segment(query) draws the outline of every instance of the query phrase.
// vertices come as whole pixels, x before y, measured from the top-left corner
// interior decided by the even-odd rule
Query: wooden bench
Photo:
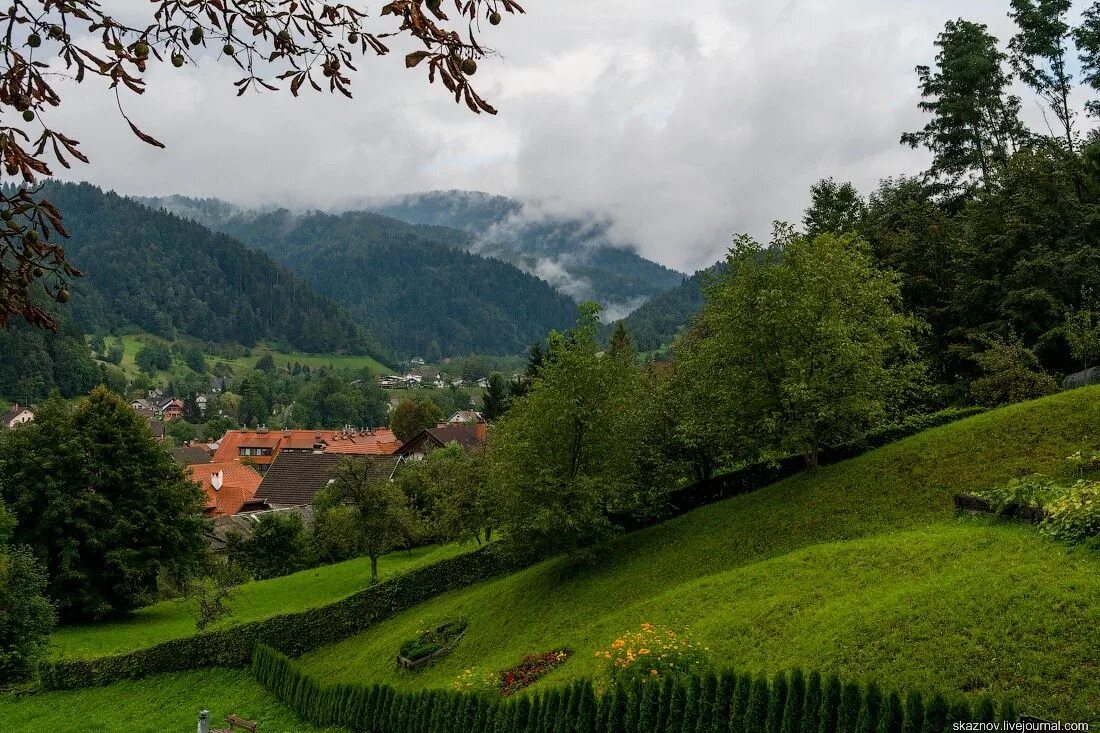
[[[250,721],[231,713],[227,718],[228,729],[213,730],[211,733],[231,733],[238,729],[248,730],[251,733],[256,733],[258,727],[258,723],[254,721]]]

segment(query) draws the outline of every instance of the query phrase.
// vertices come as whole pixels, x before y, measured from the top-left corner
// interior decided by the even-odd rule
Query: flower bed
[[[678,676],[698,676],[710,669],[709,648],[700,646],[685,633],[643,622],[638,631],[627,632],[619,637],[605,650],[595,652],[595,656],[607,662],[606,679],[598,681],[598,686],[606,689],[614,682],[626,683],[636,680],[642,682]]]
[[[564,664],[573,653],[571,649],[566,648],[525,656],[519,664],[499,672],[492,672],[477,668],[467,669],[452,682],[452,689],[461,692],[508,697],[532,685],[545,675]]]
[[[399,666],[409,669],[421,668],[431,661],[451,651],[462,637],[468,625],[467,621],[462,619],[445,622],[430,629],[420,632],[416,638],[408,640],[402,644],[397,657],[397,662]]]

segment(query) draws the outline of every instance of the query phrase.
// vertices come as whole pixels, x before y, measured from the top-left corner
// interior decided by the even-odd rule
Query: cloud
[[[736,231],[765,235],[772,219],[798,220],[813,182],[828,175],[855,182],[865,192],[884,176],[922,170],[926,156],[898,145],[899,133],[922,126],[913,67],[934,57],[933,41],[946,20],[960,15],[987,23],[1005,41],[1012,33],[1007,0],[823,0],[776,3],[706,0],[677,4],[640,4],[633,0],[529,0],[525,17],[512,18],[485,36],[501,57],[483,62],[477,78],[484,94],[502,110],[498,117],[474,116],[425,82],[421,70],[405,71],[400,54],[364,61],[354,84],[355,100],[311,94],[296,100],[286,94],[234,95],[235,69],[208,57],[198,68],[154,67],[146,96],[125,99],[127,111],[142,127],[170,145],[166,151],[145,147],[130,136],[102,85],[91,83],[68,92],[64,107],[48,120],[82,140],[95,165],[72,173],[129,194],[218,196],[240,203],[330,207],[353,199],[420,190],[462,188],[536,199],[556,212],[609,216],[613,241],[675,268],[690,271],[716,261]],[[1032,104],[1024,108],[1037,125],[1041,118]]]

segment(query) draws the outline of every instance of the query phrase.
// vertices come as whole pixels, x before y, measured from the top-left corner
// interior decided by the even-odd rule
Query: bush
[[[54,609],[45,596],[47,576],[44,568],[27,548],[18,547],[5,551],[0,542],[0,683],[24,680],[32,675],[49,642],[49,636],[55,621]]]
[[[228,536],[227,547],[230,560],[246,570],[253,578],[260,580],[283,576],[311,567],[315,560],[309,531],[300,515],[292,512],[271,512],[263,515],[255,525],[251,537],[245,540],[238,532]]]
[[[453,646],[465,631],[469,623],[464,619],[448,621],[430,629],[420,632],[416,638],[408,640],[402,644],[399,650],[399,656],[410,662],[416,662]]]
[[[1071,544],[1078,544],[1100,535],[1100,482],[1080,480],[1046,505],[1048,516],[1041,527],[1044,533]]]
[[[681,678],[701,675],[710,669],[711,665],[707,649],[692,641],[686,634],[648,623],[642,623],[639,630],[625,633],[613,641],[607,649],[595,652],[596,657],[606,660],[606,677],[601,680],[600,689],[608,689],[614,684],[627,684],[633,680],[643,681],[662,680],[670,677]]]

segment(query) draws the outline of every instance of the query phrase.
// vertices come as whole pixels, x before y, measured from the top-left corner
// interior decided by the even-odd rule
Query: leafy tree
[[[183,399],[183,419],[191,423],[196,424],[201,423],[203,418],[202,410],[199,406],[196,398],[196,394],[189,392]]]
[[[371,381],[350,384],[332,374],[324,374],[319,377],[312,379],[298,391],[293,401],[293,418],[295,423],[306,428],[331,428],[349,425],[359,428],[375,427],[386,423],[386,397],[382,390]]]
[[[155,376],[160,371],[170,370],[172,363],[171,354],[168,349],[157,344],[146,344],[139,349],[135,356],[135,362],[139,369],[151,376]]]
[[[1074,111],[1071,105],[1072,77],[1067,67],[1073,33],[1065,18],[1072,7],[1072,0],[1011,0],[1011,16],[1018,26],[1018,32],[1010,42],[1011,63],[1020,80],[1034,90],[1054,113],[1062,128],[1064,144],[1071,153],[1075,150]]]
[[[634,350],[630,334],[624,321],[617,321],[614,327],[609,342],[608,350],[614,356],[633,356]]]
[[[200,431],[200,437],[209,441],[215,441],[221,439],[227,431],[236,429],[238,425],[233,419],[227,416],[214,415],[202,427]]]
[[[822,235],[814,238],[796,237],[780,226],[771,248],[766,251],[748,237],[737,239],[727,262],[728,270],[709,287],[708,301],[691,335],[677,346],[678,373],[689,411],[680,428],[689,446],[709,441],[723,448],[728,460],[789,453],[803,454],[809,466],[816,466],[821,448],[856,438],[874,424],[913,381],[918,371],[912,334],[920,326],[913,318],[899,314],[900,294],[895,278],[874,268],[866,243],[853,236]]]
[[[55,611],[45,595],[48,580],[45,569],[27,547],[8,547],[15,523],[0,502],[0,683],[19,681],[32,675],[38,661],[46,651],[50,634],[55,622]]]
[[[266,353],[259,358],[254,368],[259,371],[271,374],[275,372],[275,365],[273,357],[270,353]]]
[[[929,177],[940,181],[947,190],[969,189],[975,184],[974,173],[980,182],[988,181],[993,173],[1002,166],[1024,136],[1024,130],[1019,120],[1020,99],[1007,93],[1012,80],[1003,67],[1007,58],[998,46],[998,40],[988,32],[987,26],[960,19],[948,22],[936,41],[939,51],[934,68],[918,65],[917,72],[923,99],[919,108],[933,117],[921,131],[903,134],[901,142],[915,148],[924,146],[934,155]]]
[[[1067,313],[1064,333],[1072,355],[1086,369],[1100,361],[1100,306],[1092,296],[1091,291],[1086,291],[1083,305],[1076,310]]]
[[[975,357],[984,374],[972,383],[972,393],[977,403],[991,407],[1014,403],[1055,393],[1058,388],[1055,380],[1043,371],[1034,353],[1025,347],[1017,337],[1009,340],[987,339],[988,349]]]
[[[41,405],[33,423],[0,436],[0,495],[17,519],[14,542],[30,546],[46,567],[49,579],[48,593],[64,620],[96,620],[122,615],[146,601],[155,590],[157,576],[161,569],[183,577],[194,569],[204,545],[201,492],[150,434],[146,424],[121,398],[100,387],[77,407],[52,399]]]
[[[803,218],[803,223],[806,234],[810,237],[828,233],[845,234],[856,231],[864,212],[864,203],[857,190],[849,181],[839,185],[834,178],[827,178],[814,185],[811,190],[811,204]]]
[[[510,540],[528,550],[576,550],[606,538],[612,529],[607,517],[610,512],[635,506],[639,499],[638,456],[644,439],[638,428],[638,372],[629,358],[599,354],[599,308],[594,304],[584,304],[576,328],[565,334],[552,334],[548,355],[531,390],[496,425],[488,447],[491,478],[503,495]]]
[[[313,511],[313,541],[316,554],[319,560],[326,563],[340,562],[363,554],[362,541],[354,509],[344,503],[342,494],[332,486],[328,486],[315,496]]]
[[[371,582],[377,581],[377,559],[403,546],[414,529],[415,518],[402,491],[388,480],[378,480],[372,477],[369,462],[347,457],[339,463],[335,471],[332,486],[354,510],[364,552],[371,559]]]
[[[276,512],[262,515],[253,527],[251,537],[245,538],[238,533],[231,534],[228,539],[228,554],[231,561],[245,570],[254,578],[260,580],[283,576],[311,567],[314,563],[311,540],[308,529],[299,514],[290,512]]]
[[[198,431],[195,425],[183,419],[168,421],[165,426],[165,434],[174,441],[175,445],[181,445],[195,440],[198,436]]]
[[[489,421],[495,421],[507,412],[509,405],[509,398],[507,384],[503,376],[495,371],[489,378],[489,385],[483,396],[482,413],[484,418]]]
[[[1100,2],[1093,1],[1083,12],[1081,25],[1073,31],[1075,41],[1078,49],[1082,72],[1082,80],[1095,92],[1100,92]],[[1085,106],[1089,114],[1095,117],[1100,117],[1100,100],[1093,99],[1086,102]]]
[[[198,374],[206,374],[208,368],[205,357],[201,349],[194,346],[183,346],[180,350],[181,357],[186,365],[193,371]]]
[[[395,407],[390,416],[390,428],[398,439],[405,442],[414,437],[424,429],[435,426],[446,419],[437,405],[429,399],[420,400],[404,400]]]
[[[439,540],[473,539],[479,544],[490,541],[494,530],[500,523],[500,500],[494,485],[487,477],[483,456],[479,454],[470,455],[456,442],[428,453],[424,460],[407,464],[398,475],[397,483],[413,509],[418,512],[430,529],[432,537]]]
[[[56,86],[56,76],[72,77],[78,83],[96,77],[110,80],[113,89],[144,93],[151,67],[170,62],[177,68],[196,62],[197,49],[211,43],[223,49],[219,57],[241,69],[244,76],[235,83],[240,95],[251,89],[277,90],[276,81],[284,81],[296,97],[302,89],[324,90],[315,78],[323,72],[329,92],[351,96],[349,71],[357,70],[356,57],[390,52],[381,37],[406,36],[423,46],[406,57],[406,65],[427,67],[429,79],[445,78],[446,88],[475,113],[496,113],[470,83],[485,50],[475,31],[483,17],[493,25],[501,23],[502,12],[523,12],[518,4],[473,0],[458,8],[457,19],[444,14],[441,2],[390,4],[377,14],[353,4],[301,0],[288,6],[280,0],[228,0],[198,7],[169,0],[155,1],[146,19],[131,26],[96,2],[57,3],[52,0],[30,0],[5,13],[10,35],[20,39],[1,50],[4,87],[23,90],[2,103],[12,119],[12,133],[0,140],[0,156],[10,174],[20,176],[25,186],[0,193],[0,204],[9,223],[0,234],[0,261],[11,264],[0,271],[0,327],[17,314],[33,325],[52,328],[56,323],[38,301],[43,292],[61,304],[70,300],[69,282],[82,275],[66,258],[66,250],[56,241],[67,235],[58,206],[38,197],[37,178],[52,175],[51,160],[68,169],[73,159],[88,163],[75,137],[53,128],[40,116],[58,106],[69,88]],[[144,132],[125,114],[119,97],[119,110],[136,137],[159,148],[165,145]],[[76,25],[89,25],[92,33],[67,33]],[[371,28],[372,17],[380,17],[387,26]]]

